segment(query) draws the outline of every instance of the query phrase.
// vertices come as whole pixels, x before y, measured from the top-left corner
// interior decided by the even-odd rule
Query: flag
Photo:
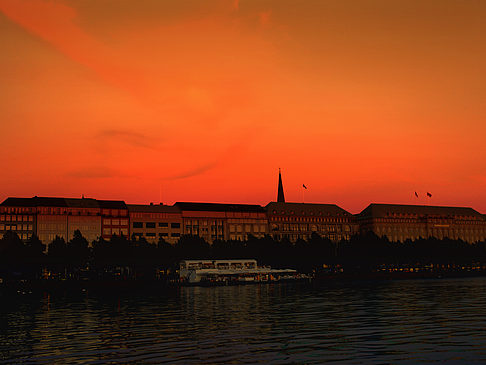
[[[415,192],[415,196],[418,198],[419,197],[417,192]]]
[[[306,184],[304,184],[302,185],[304,189],[308,189],[307,188],[305,185]]]
[[[432,197],[432,194],[429,192],[427,192],[427,197]]]

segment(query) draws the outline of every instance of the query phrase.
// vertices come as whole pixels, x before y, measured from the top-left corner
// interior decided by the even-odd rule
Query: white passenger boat
[[[297,278],[297,274],[296,270],[290,269],[273,269],[268,266],[258,266],[256,259],[229,259],[227,260],[184,260],[180,262],[179,269],[179,275],[181,282],[192,284],[199,283],[229,284],[234,283],[259,282],[278,281],[282,278]]]

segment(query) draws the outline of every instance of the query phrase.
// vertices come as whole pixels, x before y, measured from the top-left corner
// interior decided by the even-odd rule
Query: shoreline
[[[381,281],[407,280],[442,279],[486,277],[486,270],[475,271],[459,270],[453,271],[411,272],[364,272],[342,273],[318,273],[312,277],[290,280],[269,281],[261,282],[234,282],[227,285],[222,285],[219,283],[207,283],[189,284],[180,281],[135,279],[129,280],[79,280],[75,279],[57,280],[23,280],[4,282],[0,284],[0,293],[7,292],[16,292],[19,294],[29,294],[33,292],[52,291],[79,291],[96,290],[122,292],[127,291],[131,293],[141,291],[154,290],[154,293],[174,290],[178,290],[183,287],[205,287],[228,286],[257,285],[267,284],[274,285],[289,283],[335,284],[344,282]]]

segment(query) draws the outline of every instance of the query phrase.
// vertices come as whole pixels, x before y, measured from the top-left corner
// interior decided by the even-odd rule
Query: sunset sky
[[[369,0],[357,1],[335,0],[176,0],[0,0],[0,200],[10,196],[56,196],[122,199],[129,203],[200,201],[266,204],[276,199],[278,171],[281,167],[287,201],[303,201],[302,183],[306,185],[305,202],[334,203],[356,214],[371,202],[470,206],[486,214],[486,1],[458,0]]]

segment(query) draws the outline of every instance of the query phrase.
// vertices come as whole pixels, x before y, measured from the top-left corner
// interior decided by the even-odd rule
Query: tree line
[[[217,240],[210,245],[200,236],[183,235],[174,246],[161,239],[156,243],[150,243],[143,237],[127,237],[114,235],[108,240],[101,238],[89,243],[78,230],[67,243],[62,237],[57,237],[46,247],[35,234],[24,243],[14,231],[8,231],[0,241],[0,277],[42,278],[47,271],[52,277],[101,279],[110,278],[145,278],[152,279],[159,275],[169,275],[174,273],[181,259],[231,259],[254,258],[261,265],[269,265],[276,268],[293,268],[303,272],[321,271],[323,267],[339,267],[351,271],[373,270],[382,265],[425,265],[432,264],[455,265],[465,265],[473,263],[486,263],[486,242],[470,244],[460,240],[430,238],[401,242],[391,242],[385,237],[379,237],[372,233],[355,235],[348,241],[334,242],[315,233],[307,240],[300,239],[292,243],[288,239],[276,240],[268,235],[262,238],[250,237],[244,241],[227,241]]]

